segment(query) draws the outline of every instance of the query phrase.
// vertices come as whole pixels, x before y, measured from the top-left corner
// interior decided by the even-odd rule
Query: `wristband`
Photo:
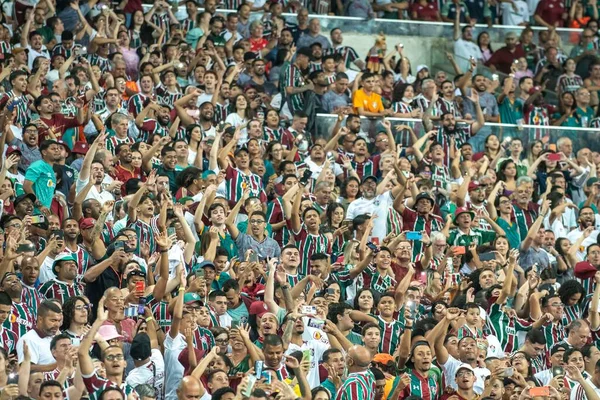
[[[153,320],[155,318],[151,317],[147,317],[145,320],[147,323]]]
[[[181,287],[180,289],[179,287],[179,292],[185,292],[185,288]]]

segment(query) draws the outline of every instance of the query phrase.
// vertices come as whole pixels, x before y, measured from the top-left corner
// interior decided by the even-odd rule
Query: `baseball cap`
[[[469,364],[463,363],[457,368],[456,373],[457,374],[462,369],[466,369],[470,371],[474,374],[475,374],[475,370]]]
[[[198,265],[197,269],[208,267],[212,268],[216,270],[216,268],[213,262],[209,261],[203,261]]]
[[[145,333],[138,333],[133,339],[131,343],[130,352],[131,357],[136,361],[143,361],[151,356],[151,344],[149,336]]]
[[[467,208],[465,207],[461,207],[456,209],[454,215],[453,219],[453,223],[457,224],[456,223],[456,220],[458,216],[464,213],[468,213],[470,214],[472,219],[476,218],[475,217],[475,213]]]
[[[262,316],[268,312],[268,310],[266,304],[262,301],[254,301],[250,306],[249,310],[248,311],[250,315],[256,315],[257,318],[261,318]]]
[[[434,205],[434,201],[428,192],[422,192],[418,194],[416,198],[415,204],[419,202],[419,200],[424,199],[428,200],[431,202],[432,206]]]
[[[241,152],[243,151],[247,153],[248,155],[249,153],[248,149],[244,146],[239,148],[234,152],[234,156],[236,156]]]
[[[393,363],[394,362],[394,358],[389,354],[385,353],[377,353],[373,358],[373,362],[384,365],[389,365],[387,364],[391,362]]]
[[[424,64],[420,64],[422,65],[418,65],[416,69],[416,73],[418,74],[421,70],[425,69],[429,70],[428,66]]]
[[[81,154],[83,155],[87,154],[88,151],[90,146],[86,142],[82,141],[79,141],[75,143],[73,148],[72,153],[77,154]]]
[[[479,183],[476,181],[471,181],[468,186],[468,191],[476,190],[479,186]]]
[[[16,152],[20,154],[22,154],[21,150],[16,146],[14,145],[12,145],[8,147],[6,151],[6,155],[9,156],[14,153]]]
[[[370,179],[376,182],[375,183],[377,183],[377,181],[378,181],[376,177],[372,175],[366,175],[368,176],[364,176],[362,180],[362,183],[364,183],[368,180]]]
[[[31,193],[26,193],[28,194],[23,194],[19,196],[17,196],[13,203],[14,203],[14,206],[16,206],[21,202],[26,199],[30,199],[33,203],[35,203],[37,199],[35,195]]]
[[[185,293],[184,298],[184,304],[190,304],[196,302],[202,303],[201,297],[196,293],[191,292],[189,293]]]
[[[59,262],[64,261],[72,261],[77,262],[77,259],[75,255],[76,254],[63,252],[63,253],[58,254],[54,261],[52,266],[52,270],[55,275],[57,275],[56,271],[55,269]]]
[[[92,228],[95,224],[96,220],[93,218],[84,218],[80,223],[80,229],[82,230]]]
[[[210,176],[212,175],[216,175],[217,174],[213,171],[211,170],[207,170],[202,173],[202,179],[206,179]]]
[[[565,343],[558,343],[551,347],[551,348],[550,352],[551,356],[560,351],[565,351],[569,349],[569,346]]]
[[[299,49],[298,49],[296,53],[296,56],[301,55],[311,58],[312,56],[312,50],[308,47],[303,47]]]

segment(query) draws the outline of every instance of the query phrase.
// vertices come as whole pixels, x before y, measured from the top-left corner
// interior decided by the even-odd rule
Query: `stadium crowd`
[[[0,35],[0,400],[47,399],[140,400],[463,400],[600,400],[600,141],[600,63],[597,1],[591,0],[413,1],[400,0],[272,1],[156,1],[144,6],[140,0],[17,0],[2,13]],[[448,71],[410,63],[413,53],[379,35],[367,55],[346,44],[340,27],[322,33],[318,14],[452,22],[454,38],[448,38]],[[493,51],[489,33],[477,23],[525,26],[505,36],[505,46]],[[580,28],[569,33],[569,55],[562,49],[560,27]],[[335,124],[324,136],[321,113],[334,114]],[[555,131],[550,126],[589,128]]]

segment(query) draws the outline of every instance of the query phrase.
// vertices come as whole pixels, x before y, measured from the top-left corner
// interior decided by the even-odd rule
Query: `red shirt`
[[[512,53],[506,46],[501,48],[494,52],[492,56],[486,63],[486,65],[494,65],[497,69],[499,71],[505,74],[509,74],[511,71],[511,67],[514,61],[515,60],[522,57],[526,57],[526,53],[524,51],[521,46],[517,46]]]
[[[560,0],[545,0],[539,2],[534,14],[539,16],[547,23],[551,25],[560,27],[564,26],[564,20],[562,19],[563,15],[566,11],[564,1]]]
[[[417,16],[417,20],[428,21],[438,21],[439,10],[436,2],[429,2],[425,5],[421,5],[421,4],[417,2],[412,5],[411,10],[411,14],[416,12]]]
[[[113,178],[124,183],[121,187],[123,195],[125,195],[125,183],[130,179],[134,178],[138,179],[143,180],[144,176],[142,173],[141,168],[134,168],[133,170],[129,170],[123,167],[123,166],[119,164],[115,166]]]
[[[50,119],[44,118],[40,118],[46,125],[54,131],[57,140],[61,139],[67,129],[76,127],[80,126],[80,125],[76,117],[67,117],[62,114],[52,114],[52,116]],[[42,141],[51,139],[48,131],[49,130],[41,127],[39,129],[39,143],[43,142]]]

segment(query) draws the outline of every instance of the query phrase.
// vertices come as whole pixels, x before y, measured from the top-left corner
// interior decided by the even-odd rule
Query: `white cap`
[[[475,371],[471,365],[464,363],[463,363],[457,368],[456,373],[457,374],[462,369],[467,369],[473,373],[474,375],[475,373]]]

